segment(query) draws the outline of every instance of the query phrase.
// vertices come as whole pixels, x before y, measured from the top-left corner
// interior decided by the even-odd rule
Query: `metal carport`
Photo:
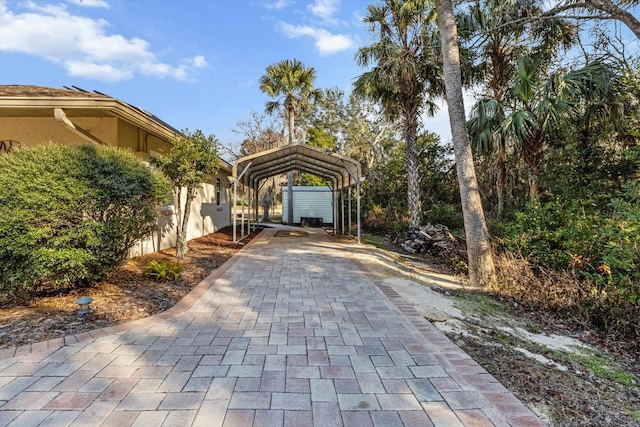
[[[334,212],[337,212],[339,194],[342,207],[341,222],[341,230],[344,234],[344,194],[346,189],[348,196],[348,214],[349,230],[351,230],[351,188],[356,187],[357,219],[357,237],[360,244],[361,232],[360,207],[360,185],[363,179],[359,162],[349,157],[326,150],[301,143],[285,145],[250,155],[238,158],[233,165],[232,176],[234,186],[233,209],[233,226],[234,242],[237,241],[236,235],[237,221],[237,199],[238,183],[249,188],[249,197],[255,210],[255,216],[256,222],[258,215],[258,194],[262,181],[270,177],[297,170],[313,174],[322,177],[331,181],[334,194]],[[334,231],[337,231],[337,220],[334,220]],[[242,228],[244,233],[244,214]],[[250,193],[253,192],[253,200]]]

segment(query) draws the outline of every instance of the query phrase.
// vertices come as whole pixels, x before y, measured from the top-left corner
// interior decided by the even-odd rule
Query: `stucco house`
[[[179,131],[152,114],[122,101],[99,92],[89,92],[76,87],[60,89],[28,85],[0,85],[0,151],[9,150],[15,147],[52,143],[73,144],[90,143],[129,149],[140,161],[147,162],[168,152],[172,148],[171,140]],[[200,189],[192,207],[187,236],[188,240],[214,232],[231,224],[231,216],[229,190],[232,167],[221,159],[219,172]],[[131,255],[151,252],[175,246],[175,222],[170,209],[165,209],[166,215],[159,219],[159,230],[156,235],[138,244]]]

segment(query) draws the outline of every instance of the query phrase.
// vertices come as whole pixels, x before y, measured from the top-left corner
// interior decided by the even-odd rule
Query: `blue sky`
[[[250,119],[252,112],[263,112],[267,97],[259,90],[258,81],[268,65],[284,59],[298,59],[317,72],[316,86],[320,88],[340,87],[349,94],[353,80],[365,70],[355,65],[354,54],[358,48],[372,43],[371,35],[362,21],[369,4],[378,0],[0,0],[0,84],[28,84],[54,87],[75,86],[91,91],[97,90],[149,111],[179,129],[201,129],[207,134],[215,134],[223,145],[237,145],[243,137],[235,132],[238,121]],[[433,118],[424,119],[424,127],[441,135],[443,140],[450,140],[450,134],[446,106],[441,102],[441,111]],[[629,48],[637,52],[638,44],[630,41]],[[472,98],[469,94],[466,107],[470,107]]]
[[[339,87],[350,93],[352,80],[366,70],[355,65],[354,56],[357,48],[371,43],[370,34],[362,21],[371,0],[40,0],[36,1],[0,0],[0,84],[29,84],[54,87],[75,86],[91,91],[97,90],[151,112],[178,129],[201,129],[207,134],[214,133],[224,145],[239,143],[242,137],[233,131],[238,121],[250,119],[252,111],[263,112],[267,97],[259,90],[258,81],[267,66],[280,60],[297,58],[317,72],[316,86],[320,88]],[[448,122],[444,114],[437,119],[430,119],[429,128],[447,133]]]

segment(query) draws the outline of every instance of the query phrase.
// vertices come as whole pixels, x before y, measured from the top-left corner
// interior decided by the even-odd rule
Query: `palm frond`
[[[524,110],[519,110],[514,112],[506,117],[502,131],[502,137],[506,139],[513,139],[521,145],[525,145],[530,137],[534,134],[537,129],[538,125],[536,118],[530,111]]]

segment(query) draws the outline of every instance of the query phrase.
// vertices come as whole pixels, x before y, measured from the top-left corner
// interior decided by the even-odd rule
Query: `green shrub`
[[[183,264],[179,262],[172,262],[164,260],[160,261],[154,261],[149,262],[145,268],[145,275],[152,277],[156,281],[161,282],[178,280],[184,268]]]
[[[91,283],[104,277],[110,269],[123,261],[136,241],[155,231],[157,210],[169,192],[165,179],[150,170],[128,153],[117,149],[85,145],[71,146],[47,145],[15,150],[8,154],[0,156],[0,259],[0,293],[31,295],[40,292],[54,292],[59,289]]]
[[[461,208],[459,205],[444,203],[434,203],[427,206],[429,207],[425,210],[424,217],[427,222],[434,224],[441,224],[446,226],[452,230],[464,230],[464,221]]]
[[[402,217],[402,213],[390,207],[382,207],[379,205],[373,205],[372,208],[366,211],[363,223],[363,227],[372,232],[384,232],[400,233],[407,229],[407,219]]]
[[[505,235],[504,246],[511,252],[521,255],[534,265],[557,269],[567,269],[574,253],[587,256],[587,251],[594,246],[597,233],[598,218],[591,213],[587,213],[580,201],[552,201],[543,205],[528,206],[524,211],[516,212],[513,221],[504,224],[503,231]]]
[[[640,183],[628,183],[616,194],[611,197],[605,209],[597,209],[596,204],[578,200],[568,202],[554,201],[516,213],[514,221],[503,225],[505,255],[516,254],[517,263],[498,262],[500,278],[499,283],[500,292],[516,297],[520,302],[533,307],[547,309],[568,309],[607,333],[626,338],[632,345],[640,346]],[[522,269],[517,271],[512,268],[504,268],[516,264]],[[526,274],[522,272],[527,269],[531,270]]]

